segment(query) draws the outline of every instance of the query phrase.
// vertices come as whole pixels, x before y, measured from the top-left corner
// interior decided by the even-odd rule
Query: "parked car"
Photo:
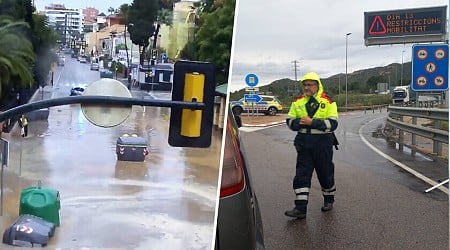
[[[64,66],[65,64],[65,57],[63,56],[59,56],[57,61],[57,65],[60,66]]]
[[[215,245],[215,249],[264,249],[263,227],[258,200],[252,185],[251,176],[243,146],[240,139],[238,127],[241,126],[240,116],[234,116],[230,108],[228,108],[228,115],[226,127],[226,132],[223,156],[222,179],[221,178],[220,198],[218,212]]]
[[[78,86],[76,87],[72,87],[71,91],[70,92],[70,96],[78,96],[82,95],[85,89],[85,87]]]
[[[72,49],[68,48],[64,49],[64,54],[68,55],[72,55],[73,53]]]
[[[113,78],[113,72],[109,70],[105,69],[101,69],[103,70],[99,70],[100,74],[100,78]]]
[[[99,64],[95,62],[92,62],[90,66],[90,70],[94,70],[99,71]]]
[[[79,62],[82,63],[87,63],[87,59],[86,56],[82,56],[79,58]]]
[[[234,114],[239,115],[244,112],[251,112],[253,111],[263,113],[266,115],[275,115],[281,111],[282,111],[283,107],[281,102],[277,97],[273,96],[263,95],[258,95],[261,97],[261,101],[255,103],[245,102],[245,99],[243,98],[237,101],[233,101],[231,102],[232,110]]]

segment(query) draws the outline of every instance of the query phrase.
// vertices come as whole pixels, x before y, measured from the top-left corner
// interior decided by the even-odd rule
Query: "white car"
[[[86,56],[82,56],[82,58],[81,56],[79,60],[80,62],[81,63],[87,63],[87,59]]]

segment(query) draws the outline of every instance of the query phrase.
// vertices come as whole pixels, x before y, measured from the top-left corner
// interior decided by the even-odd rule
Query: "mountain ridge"
[[[400,63],[393,63],[388,65],[358,70],[347,74],[347,88],[349,93],[375,93],[376,87],[376,83],[381,82],[388,83],[389,88],[391,89],[395,86],[402,85],[409,85],[411,80],[412,70],[412,62],[405,62],[402,68]],[[300,87],[299,82],[288,78],[285,78],[276,80],[269,84],[259,87],[259,93],[278,96],[282,102],[290,97],[300,94]],[[323,84],[326,92],[332,96],[341,93],[345,93],[345,73],[339,73],[326,78],[320,78]],[[230,93],[230,100],[238,100],[246,93],[245,88]],[[404,82],[401,84],[401,79]],[[339,85],[341,90],[339,92]]]

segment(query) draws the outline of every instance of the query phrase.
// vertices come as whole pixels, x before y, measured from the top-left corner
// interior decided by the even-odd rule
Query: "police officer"
[[[337,141],[333,131],[338,127],[338,119],[337,105],[328,95],[324,93],[323,86],[319,77],[316,72],[309,72],[301,80],[302,95],[292,103],[286,120],[288,127],[292,130],[297,132],[294,143],[297,152],[296,169],[296,174],[293,181],[293,188],[296,196],[294,208],[285,212],[286,216],[302,219],[306,217],[308,200],[311,186],[311,180],[314,169],[315,170],[321,187],[324,200],[321,210],[325,212],[331,210],[334,202],[334,195],[336,190],[334,180],[333,145],[337,146]]]

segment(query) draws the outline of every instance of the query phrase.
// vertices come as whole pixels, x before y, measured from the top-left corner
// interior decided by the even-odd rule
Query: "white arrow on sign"
[[[245,90],[247,92],[259,92],[259,88],[257,87],[246,87]]]

